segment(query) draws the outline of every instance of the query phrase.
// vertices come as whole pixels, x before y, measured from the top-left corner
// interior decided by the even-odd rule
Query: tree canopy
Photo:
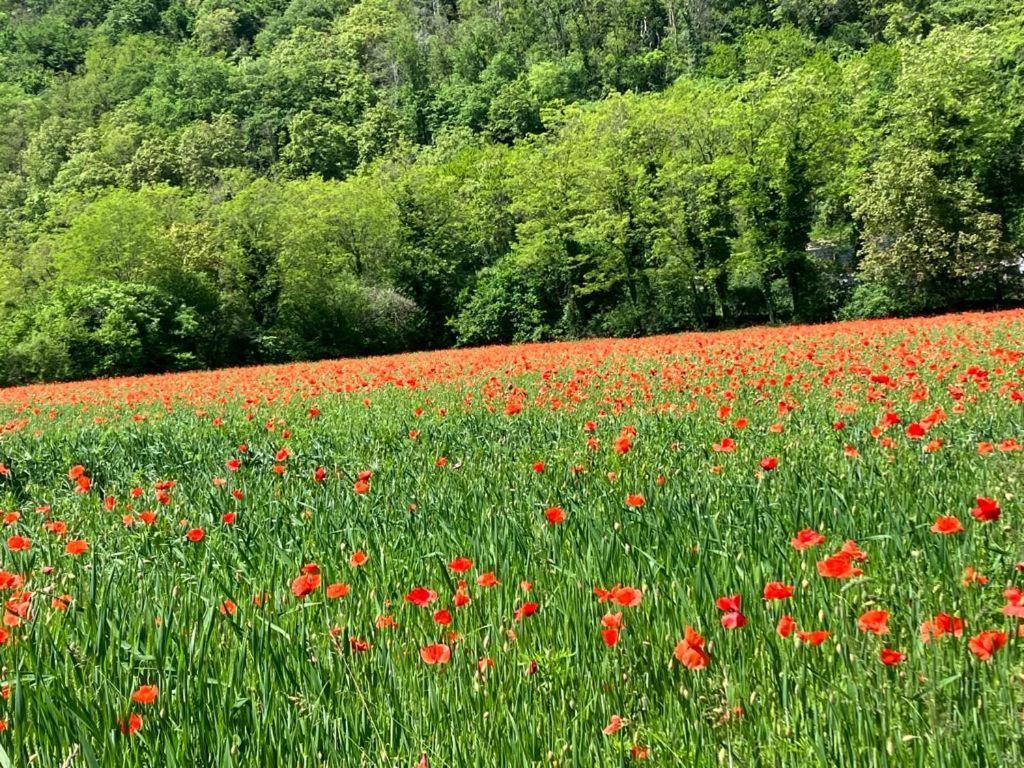
[[[0,1],[0,384],[470,344],[601,335],[633,335],[764,322],[799,322],[1004,305],[1024,300],[1024,8],[1010,0],[89,0]]]

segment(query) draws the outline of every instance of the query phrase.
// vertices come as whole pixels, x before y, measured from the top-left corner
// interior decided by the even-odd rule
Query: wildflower
[[[683,639],[678,643],[674,651],[675,658],[686,668],[694,671],[706,668],[710,662],[710,657],[704,649],[705,639],[691,627],[686,625]]]
[[[887,666],[895,666],[903,662],[906,658],[906,654],[894,649],[886,648],[882,648],[880,652],[880,659],[883,664]]]
[[[1006,645],[1008,633],[994,630],[986,630],[970,638],[969,643],[969,649],[976,657],[982,661],[988,661],[993,657],[994,653]]]
[[[930,528],[931,532],[939,534],[949,535],[964,531],[964,529],[959,519],[954,516],[940,516]]]
[[[141,685],[132,693],[131,697],[132,701],[139,704],[148,705],[155,702],[159,694],[159,688],[155,685]]]
[[[422,648],[420,652],[421,659],[428,665],[446,664],[450,661],[451,653],[451,649],[447,644],[435,643]]]
[[[817,546],[825,542],[825,537],[811,529],[802,529],[791,541],[791,546],[796,550],[800,551]]]

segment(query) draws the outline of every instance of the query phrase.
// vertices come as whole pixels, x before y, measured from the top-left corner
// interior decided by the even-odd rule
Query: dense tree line
[[[0,0],[0,384],[420,348],[602,334],[629,335],[764,322],[812,321],[1002,305],[1021,301],[1024,236],[1024,9],[1009,0],[149,0]]]

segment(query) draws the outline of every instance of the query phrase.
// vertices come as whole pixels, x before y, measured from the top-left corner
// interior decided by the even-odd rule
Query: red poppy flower
[[[883,664],[887,666],[895,666],[903,662],[906,658],[906,654],[894,649],[884,648],[880,652],[880,659]]]
[[[639,605],[644,595],[640,589],[633,587],[626,587],[616,586],[611,591],[611,599],[618,604],[625,607],[635,607]]]
[[[1003,591],[1003,595],[1007,600],[1007,604],[1003,607],[1002,612],[1008,616],[1024,619],[1024,591],[1017,587],[1011,587]]]
[[[5,571],[0,571],[0,589],[15,589],[24,585],[24,577]]]
[[[923,642],[928,643],[930,640],[939,638],[947,634],[951,634],[955,637],[961,637],[964,629],[964,623],[962,619],[943,612],[938,614],[932,619],[927,620],[923,622],[920,628],[920,635]]]
[[[616,714],[613,714],[610,719],[608,724],[601,730],[604,735],[611,735],[617,733],[624,725],[624,721],[622,717]]]
[[[832,634],[828,631],[824,630],[817,630],[805,632],[801,631],[797,632],[797,636],[801,642],[816,646],[821,644]]]
[[[721,618],[721,624],[724,629],[735,629],[743,627],[747,624],[747,619],[740,611],[731,611],[724,614]]]
[[[319,586],[321,582],[321,576],[318,574],[308,574],[304,573],[294,579],[291,583],[291,591],[296,598],[304,598],[316,590]]]
[[[69,541],[65,547],[65,552],[70,555],[77,556],[85,553],[88,549],[88,544],[85,540],[79,539]]]
[[[131,713],[127,719],[119,722],[119,728],[122,733],[129,736],[134,734],[142,728],[143,722],[142,716],[137,713]]]
[[[811,529],[803,529],[797,533],[796,537],[792,538],[790,543],[793,548],[800,551],[817,546],[825,542],[825,537]]]
[[[844,543],[840,551],[845,554],[849,555],[854,560],[859,561],[863,561],[867,560],[867,555],[859,549],[857,542],[852,540],[847,540]]]
[[[131,694],[132,701],[139,704],[148,705],[155,702],[159,693],[159,688],[154,685],[142,685]]]
[[[449,562],[448,566],[451,571],[458,573],[462,573],[470,570],[473,566],[473,561],[465,557],[458,557]]]
[[[858,620],[858,629],[863,632],[880,635],[888,633],[889,629],[887,623],[890,616],[889,612],[884,610],[871,610],[862,614]]]
[[[965,530],[958,518],[954,516],[940,516],[930,528],[931,532],[939,534],[949,535],[964,531]]]
[[[539,604],[535,602],[524,602],[515,612],[514,616],[516,621],[521,621],[525,618],[534,615],[539,608]]]
[[[25,537],[18,535],[14,535],[7,538],[7,546],[10,551],[25,551],[31,548],[31,540]]]
[[[602,641],[607,647],[611,648],[616,646],[619,640],[621,630],[613,628],[606,628],[601,630]]]
[[[433,614],[433,621],[438,624],[444,626],[450,625],[452,621],[452,614],[446,609],[440,609]]]
[[[548,523],[552,525],[560,524],[564,522],[566,518],[566,512],[560,507],[549,507],[545,512],[545,517]]]
[[[477,578],[476,582],[478,586],[486,588],[497,586],[501,583],[493,572],[487,572],[482,574]]]
[[[710,662],[710,657],[704,649],[705,639],[688,624],[685,628],[684,639],[679,642],[674,651],[674,657],[686,668],[694,671],[706,668]]]
[[[201,542],[205,536],[204,529],[196,527],[189,530],[186,535],[187,539],[191,542],[196,543]]]
[[[853,567],[852,562],[852,557],[849,553],[843,552],[839,552],[821,561],[817,562],[817,570],[820,575],[825,578],[842,579],[853,578],[864,573],[861,569]]]
[[[722,611],[729,612],[740,611],[741,595],[737,594],[736,595],[726,596],[717,598],[715,603],[717,608]]]
[[[901,422],[899,415],[890,411],[884,414],[882,421],[882,426],[887,429],[888,428],[897,425]]]
[[[437,599],[437,593],[429,588],[418,586],[412,589],[405,597],[405,601],[419,607],[425,607]]]
[[[625,502],[628,507],[637,508],[644,506],[645,502],[645,497],[641,494],[637,494],[631,493],[626,496]]]
[[[1001,512],[998,502],[994,499],[985,497],[976,497],[976,506],[971,510],[971,514],[978,520],[982,522],[991,522],[999,519]]]
[[[1006,632],[991,630],[986,630],[970,638],[969,643],[969,648],[972,653],[982,661],[986,661],[990,660],[994,653],[1006,645],[1008,636]]]
[[[917,422],[912,422],[907,427],[905,431],[906,436],[911,439],[921,439],[926,435],[927,431],[923,425]]]
[[[774,581],[766,584],[763,591],[763,598],[766,600],[780,600],[790,598],[794,593],[794,587],[791,585],[787,585],[779,581]]]
[[[450,661],[451,653],[451,649],[447,644],[435,643],[422,648],[420,652],[421,658],[428,665],[446,664]]]
[[[778,463],[778,459],[775,457],[765,457],[760,460],[759,464],[762,470],[768,471],[772,471],[777,469]]]
[[[63,612],[67,610],[73,600],[72,596],[69,594],[64,594],[54,598],[51,602],[52,607],[56,610]]]
[[[622,620],[622,612],[613,613],[609,612],[602,617],[601,622],[603,627],[611,629],[621,629],[623,625]]]
[[[369,560],[368,556],[363,550],[357,550],[350,556],[349,561],[350,566],[355,567],[361,567]]]
[[[787,614],[782,616],[779,621],[776,628],[777,633],[782,637],[788,637],[793,634],[797,626],[793,617]]]
[[[988,583],[989,579],[975,570],[974,566],[966,566],[962,583],[964,587],[968,587],[974,584],[984,585]]]
[[[342,583],[332,583],[326,587],[326,596],[331,599],[339,599],[349,595],[349,585]]]

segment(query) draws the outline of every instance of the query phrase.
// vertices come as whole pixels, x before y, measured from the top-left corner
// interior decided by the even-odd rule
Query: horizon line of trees
[[[1013,305],[1024,302],[1024,9],[1009,0],[749,0],[473,0],[37,0],[0,2],[0,385],[449,346],[603,335],[627,336],[768,322],[807,322]]]

